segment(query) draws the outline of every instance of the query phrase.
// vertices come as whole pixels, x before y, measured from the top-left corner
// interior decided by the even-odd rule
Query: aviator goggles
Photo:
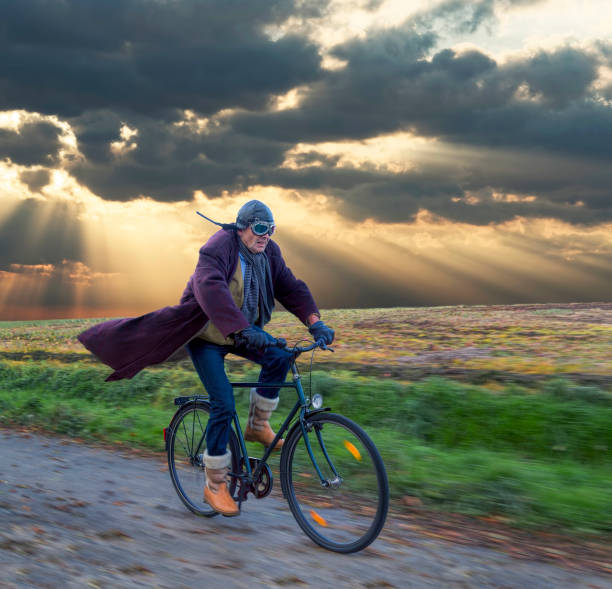
[[[257,236],[262,236],[268,234],[271,236],[274,232],[275,228],[275,224],[272,222],[262,221],[256,220],[249,225],[253,233]]]

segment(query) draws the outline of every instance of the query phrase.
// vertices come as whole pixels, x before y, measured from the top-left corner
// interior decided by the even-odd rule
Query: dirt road
[[[245,503],[240,518],[196,518],[182,506],[173,490],[163,459],[140,457],[82,445],[66,440],[0,429],[0,587],[169,587],[298,587],[429,588],[569,588],[611,589],[612,577],[562,568],[547,563],[516,559],[488,548],[463,546],[422,536],[409,530],[401,521],[391,517],[381,537],[369,549],[354,555],[337,555],[317,547],[300,531],[287,506],[278,495]]]

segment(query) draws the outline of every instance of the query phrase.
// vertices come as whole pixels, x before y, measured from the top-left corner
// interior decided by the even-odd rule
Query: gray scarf
[[[239,238],[239,250],[245,262],[244,285],[244,301],[241,310],[250,324],[255,324],[261,328],[270,321],[272,311],[274,307],[274,295],[272,287],[272,277],[268,259],[264,252],[253,254]]]

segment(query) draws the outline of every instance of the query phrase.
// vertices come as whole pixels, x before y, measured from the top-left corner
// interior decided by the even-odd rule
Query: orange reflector
[[[344,440],[344,445],[346,448],[353,456],[356,460],[361,461],[362,458],[360,453],[358,449],[350,442],[348,440]]]
[[[320,525],[325,527],[328,525],[327,524],[326,520],[313,510],[310,510],[310,514],[313,520]]]

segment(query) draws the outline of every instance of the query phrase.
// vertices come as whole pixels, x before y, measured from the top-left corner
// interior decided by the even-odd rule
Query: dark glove
[[[248,327],[234,334],[234,339],[236,347],[245,347],[254,350],[265,350],[269,344],[268,336],[265,332],[257,330],[252,327]]]
[[[315,341],[323,340],[326,345],[330,345],[333,341],[335,335],[334,330],[325,325],[323,321],[319,320],[313,324],[309,327],[309,331],[313,337]]]

